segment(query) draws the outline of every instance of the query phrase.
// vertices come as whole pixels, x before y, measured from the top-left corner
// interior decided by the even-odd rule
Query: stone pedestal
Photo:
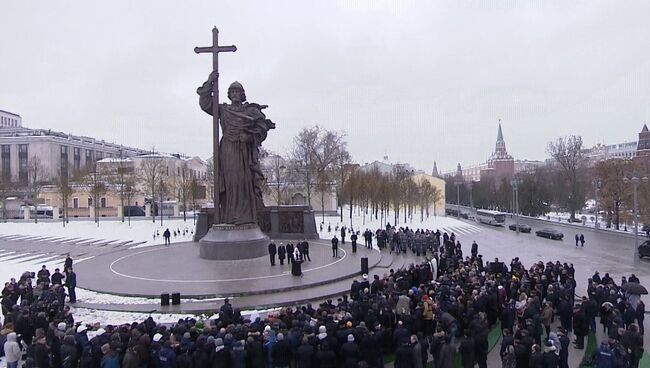
[[[146,203],[148,204],[145,204],[145,216],[150,217],[152,217],[153,216],[152,207],[150,203]]]
[[[30,219],[30,210],[29,206],[25,206],[23,210],[23,214],[24,220],[29,221]]]
[[[59,218],[59,208],[55,206],[55,207],[52,208],[52,216],[53,220],[58,220]]]
[[[261,257],[267,254],[267,247],[270,241],[268,236],[265,235],[256,224],[234,225],[221,224],[219,225],[213,225],[207,233],[199,242],[200,252],[200,258],[214,260],[237,260]]]
[[[262,232],[274,239],[319,239],[316,224],[314,211],[308,206],[297,206],[269,206],[258,212],[258,225]],[[196,242],[202,239],[208,232],[214,221],[214,208],[203,208],[197,217],[195,232],[193,240]]]

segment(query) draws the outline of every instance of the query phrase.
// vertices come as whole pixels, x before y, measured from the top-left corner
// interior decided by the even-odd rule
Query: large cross
[[[213,192],[215,213],[214,224],[220,224],[220,219],[219,172],[219,99],[218,79],[219,75],[218,68],[218,54],[221,52],[234,52],[238,49],[234,45],[228,46],[218,46],[218,30],[215,26],[212,30],[213,38],[212,46],[206,47],[194,47],[195,53],[213,53],[213,71],[217,74],[213,84],[212,108],[213,122],[213,185],[214,187]]]

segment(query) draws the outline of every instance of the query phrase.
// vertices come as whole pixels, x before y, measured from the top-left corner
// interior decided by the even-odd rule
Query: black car
[[[638,250],[639,258],[648,257],[650,257],[650,240],[646,240],[641,244],[639,245]]]
[[[531,232],[531,228],[529,225],[523,224],[519,224],[518,227],[519,227],[519,231],[525,233],[529,233]],[[510,230],[515,231],[517,230],[517,224],[512,224],[508,226]]]
[[[549,229],[543,229],[541,230],[536,231],[536,235],[540,237],[543,237],[555,240],[562,240],[564,235],[560,232],[555,230]]]

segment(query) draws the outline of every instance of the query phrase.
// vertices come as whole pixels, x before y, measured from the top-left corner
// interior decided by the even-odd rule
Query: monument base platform
[[[284,205],[282,206],[267,206],[258,212],[258,225],[262,232],[274,239],[293,239],[297,240],[304,239],[312,240],[319,239],[316,224],[314,212],[310,206],[298,205]],[[206,236],[214,223],[214,208],[205,208],[199,213],[193,240],[197,243]]]
[[[270,241],[268,236],[265,235],[256,224],[234,225],[220,224],[218,225],[213,225],[207,233],[199,242],[199,254],[201,259],[218,260],[238,260],[256,258],[263,256],[267,254],[267,247]]]

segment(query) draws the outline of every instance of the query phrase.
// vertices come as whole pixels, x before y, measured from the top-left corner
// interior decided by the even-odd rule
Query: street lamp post
[[[455,179],[455,183],[457,188],[457,218],[460,218],[460,185],[464,183],[460,177],[458,177]]]
[[[468,183],[469,187],[470,199],[470,209],[473,210],[473,185],[474,181],[473,180]]]
[[[599,217],[599,202],[598,204],[599,198],[599,191],[601,187],[602,183],[599,177],[592,182],[595,188],[595,230],[599,230],[599,221],[598,223]]]
[[[633,187],[633,207],[634,229],[634,237],[635,241],[634,254],[635,259],[638,258],[638,213],[637,192],[637,188],[640,180],[644,183],[648,183],[648,177],[644,175],[641,179],[635,171],[630,178],[626,177],[623,178],[623,182],[627,184],[631,182]]]
[[[515,213],[516,223],[516,233],[518,234],[520,233],[519,222],[519,213],[518,192],[518,186],[522,183],[521,179],[515,176],[511,179],[511,183],[513,190],[513,212]]]

